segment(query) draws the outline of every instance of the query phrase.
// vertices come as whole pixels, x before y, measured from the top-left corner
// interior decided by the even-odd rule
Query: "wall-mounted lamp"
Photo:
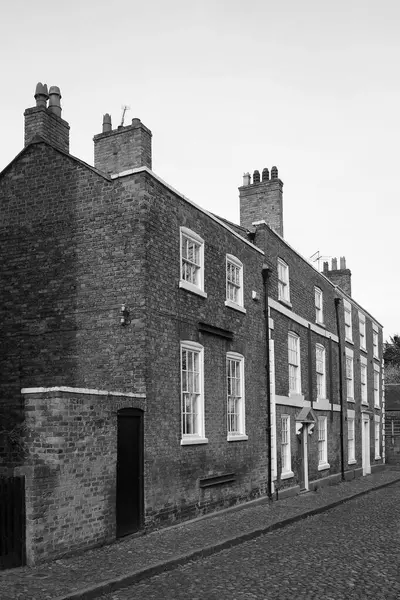
[[[121,326],[125,326],[125,325],[129,324],[129,311],[126,305],[122,303],[121,308],[121,315],[120,322]]]

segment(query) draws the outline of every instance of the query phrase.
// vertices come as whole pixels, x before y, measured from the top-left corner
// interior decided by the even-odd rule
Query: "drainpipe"
[[[272,454],[271,431],[271,393],[270,370],[270,359],[269,336],[269,314],[268,291],[268,280],[271,269],[268,265],[263,264],[262,271],[264,290],[264,309],[265,323],[266,345],[266,363],[265,367],[266,371],[266,381],[267,403],[267,439],[268,461],[268,484],[267,491],[269,499],[272,499]]]
[[[343,427],[344,419],[343,396],[343,375],[342,352],[342,344],[340,324],[339,313],[339,307],[341,300],[340,298],[336,297],[334,301],[335,303],[335,307],[337,330],[338,339],[339,355],[339,386],[340,408],[340,441],[341,463],[341,477],[343,481],[345,477],[344,474],[344,444],[343,433],[344,425]]]
[[[311,326],[309,323],[308,330],[308,377],[309,399],[311,408],[313,408],[313,376],[312,359],[313,361],[312,354],[313,356],[312,347],[312,337]]]
[[[331,422],[333,422],[334,416],[334,411],[333,398],[334,394],[333,385],[333,342],[331,336],[329,339],[329,375],[330,373],[329,382],[329,395],[330,399],[331,411],[330,418],[331,416]]]

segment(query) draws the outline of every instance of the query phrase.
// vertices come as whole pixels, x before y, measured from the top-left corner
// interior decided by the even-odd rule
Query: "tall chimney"
[[[243,180],[243,186],[239,187],[240,201],[240,225],[250,230],[254,222],[265,220],[264,221],[283,238],[283,183],[278,176],[278,170],[275,165],[271,170],[271,180],[267,168],[262,169],[262,176],[260,179],[260,172],[256,169],[253,174],[253,183],[251,183],[251,177],[249,173],[246,173]]]
[[[145,166],[151,169],[152,165],[151,140],[152,136],[151,131],[141,123],[140,119],[133,119],[131,125],[125,126],[120,126],[116,129],[112,131],[111,118],[107,113],[103,118],[103,122],[102,133],[98,134],[94,136],[94,167],[109,174],[116,174],[132,168]]]
[[[324,275],[330,279],[334,284],[338,286],[346,293],[351,297],[351,271],[346,268],[346,262],[345,257],[340,257],[340,269],[337,268],[338,264],[337,258],[332,258],[332,268],[330,269],[327,267],[329,266],[327,262],[324,262],[324,267],[323,271]]]
[[[69,153],[69,125],[65,120],[61,118],[61,106],[60,102],[61,96],[60,89],[56,86],[51,86],[49,92],[46,85],[39,82],[36,87],[35,96],[36,106],[25,110],[24,114],[25,120],[25,146],[31,143],[37,136],[65,152]],[[49,100],[49,106],[46,105]]]

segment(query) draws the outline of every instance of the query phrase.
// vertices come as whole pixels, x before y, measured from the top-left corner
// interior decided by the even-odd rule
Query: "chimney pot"
[[[337,270],[337,258],[332,258],[332,270]]]
[[[36,101],[36,106],[38,107],[42,107],[46,108],[47,106],[47,101],[49,97],[47,86],[46,84],[41,84],[43,83],[39,82],[36,87],[35,94],[34,96]]]
[[[329,265],[327,261],[324,261],[323,264],[323,272],[324,274],[328,273],[329,267]]]
[[[278,179],[278,170],[276,166],[273,166],[271,170],[271,180]]]
[[[107,113],[104,115],[103,116],[103,125],[102,129],[103,133],[108,132],[112,130],[112,124],[111,115]]]
[[[59,87],[55,86],[51,86],[49,90],[49,103],[48,110],[57,116],[61,118],[61,104],[60,106],[61,95]]]
[[[247,186],[251,185],[251,176],[249,172],[243,174],[243,186]]]
[[[262,181],[268,181],[269,179],[269,172],[268,168],[264,168],[262,172]]]
[[[340,257],[340,268],[341,270],[345,270],[346,268],[346,262],[345,257]]]
[[[260,183],[260,174],[258,170],[255,170],[253,173],[253,184],[257,184]]]

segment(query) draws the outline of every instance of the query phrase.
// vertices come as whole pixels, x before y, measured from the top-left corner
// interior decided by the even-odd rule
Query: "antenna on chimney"
[[[321,255],[319,250],[310,256],[310,261],[314,263],[317,262],[317,267],[318,271],[321,271],[320,265],[320,261],[331,257],[329,256],[325,256]]]
[[[124,105],[120,108],[122,108],[122,115],[121,122],[120,126],[123,126],[124,124],[125,115],[128,110],[130,110],[130,106],[126,105]]]

